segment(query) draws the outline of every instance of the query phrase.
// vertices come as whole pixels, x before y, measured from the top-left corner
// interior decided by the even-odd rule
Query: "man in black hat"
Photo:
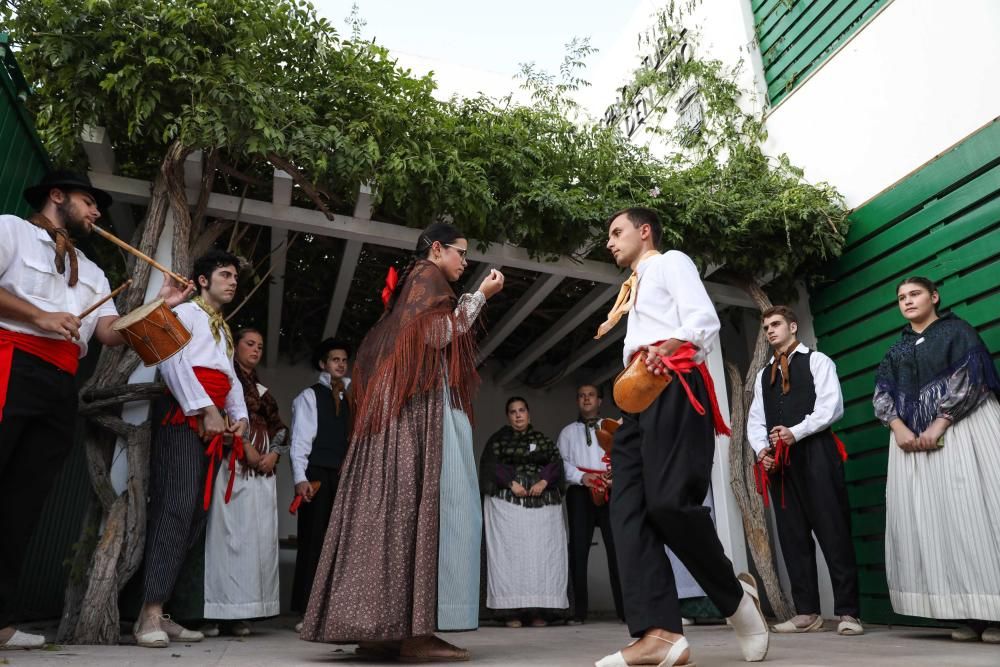
[[[37,212],[27,220],[11,215],[0,215],[0,537],[0,648],[35,648],[44,645],[44,637],[17,631],[13,626],[13,601],[26,549],[51,486],[73,443],[77,401],[75,373],[93,335],[104,345],[119,345],[125,341],[111,327],[119,315],[110,300],[82,319],[78,315],[110,293],[110,285],[100,268],[74,247],[74,239],[86,236],[112,197],[91,185],[87,177],[61,170],[48,173],[39,184],[24,191],[25,198]],[[166,280],[159,296],[174,306],[187,298],[191,291]]]

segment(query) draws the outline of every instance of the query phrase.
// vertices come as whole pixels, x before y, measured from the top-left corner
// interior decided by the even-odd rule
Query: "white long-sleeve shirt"
[[[557,440],[557,446],[563,460],[565,477],[568,484],[580,485],[584,474],[579,468],[584,468],[592,470],[605,470],[609,467],[602,460],[604,453],[598,442],[595,428],[590,428],[591,445],[587,445],[587,426],[582,422],[576,421],[563,428]]]
[[[810,356],[810,370],[814,380],[816,398],[813,410],[800,423],[793,425],[784,424],[794,435],[796,442],[825,429],[842,417],[844,411],[842,392],[835,364],[831,358],[821,352],[813,351]],[[748,417],[747,433],[749,442],[757,454],[770,446],[766,421],[761,384],[762,375],[769,366],[765,366],[755,377],[754,394]],[[796,354],[809,352],[808,348],[800,343],[789,355],[789,361]],[[773,355],[769,364],[774,362]]]
[[[77,315],[111,292],[106,276],[99,267],[78,250],[78,283],[71,288],[68,283],[70,276],[70,262],[67,256],[64,274],[59,274],[55,267],[55,245],[46,231],[21,218],[11,215],[0,215],[0,288],[46,312],[67,312]],[[86,355],[89,342],[101,317],[118,315],[114,302],[109,300],[84,319],[79,330],[80,338],[74,341],[78,346],[80,359]],[[9,331],[62,340],[58,334],[42,331],[27,323],[9,318],[0,318],[0,327]]]
[[[160,373],[170,392],[180,406],[186,416],[198,415],[205,408],[214,404],[195,374],[194,367],[204,367],[225,373],[229,378],[231,385],[225,401],[225,411],[231,423],[248,417],[241,382],[235,373],[232,360],[227,352],[225,339],[221,335],[218,343],[213,337],[209,324],[209,315],[196,304],[187,301],[172,310],[192,335],[188,344],[177,353],[159,365]]]
[[[306,470],[308,466],[308,462],[318,430],[318,415],[315,394],[311,387],[307,387],[293,400],[292,409],[291,441],[290,456],[293,473],[294,484],[307,481]],[[330,374],[325,371],[319,374],[318,382],[327,387],[331,387],[332,382]],[[345,392],[350,384],[351,378],[343,378]],[[343,393],[340,398],[345,399]]]
[[[634,303],[628,314],[626,337],[624,341],[623,362],[626,367],[633,354],[642,346],[673,338],[689,342],[700,348],[694,360],[702,362],[711,350],[720,329],[719,318],[693,261],[683,252],[671,250],[663,254],[650,256],[637,265],[638,285]]]

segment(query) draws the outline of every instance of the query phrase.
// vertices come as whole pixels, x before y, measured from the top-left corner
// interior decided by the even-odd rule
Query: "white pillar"
[[[111,482],[116,492],[120,494],[125,490],[128,480],[128,472],[127,449],[122,438],[118,438],[113,459],[110,475]],[[172,239],[175,225],[173,211],[168,211],[163,229],[154,256],[159,263],[169,267],[172,263]],[[149,418],[150,403],[147,399],[123,404],[122,419],[129,424],[140,425]],[[152,268],[145,295],[144,304],[154,300],[162,286],[163,276],[160,271]],[[128,379],[129,384],[152,382],[155,378],[156,368],[144,366],[140,364]]]
[[[712,488],[715,507],[716,529],[726,553],[737,572],[746,571],[748,562],[741,514],[730,485],[730,471],[729,456],[730,438],[726,436],[716,436],[716,446],[714,463],[712,471]],[[721,344],[717,344],[708,357],[707,362],[709,370],[714,381],[719,408],[727,423],[729,422],[730,409]]]

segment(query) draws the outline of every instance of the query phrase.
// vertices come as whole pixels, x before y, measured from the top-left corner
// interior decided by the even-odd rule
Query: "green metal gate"
[[[871,401],[876,367],[905,323],[896,306],[895,285],[909,275],[924,275],[939,283],[943,306],[977,327],[996,360],[1000,345],[1000,117],[852,213],[852,225],[845,251],[832,268],[832,283],[810,295],[819,347],[836,361],[845,399],[845,414],[837,427],[851,455],[846,465],[862,600],[861,616],[871,622],[898,622],[905,620],[892,613],[884,574],[885,484],[888,456],[888,430],[874,419]]]

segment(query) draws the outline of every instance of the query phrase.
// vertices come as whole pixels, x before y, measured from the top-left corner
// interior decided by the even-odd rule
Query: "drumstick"
[[[121,292],[132,284],[132,280],[130,279],[124,283],[113,291],[89,307],[77,317],[82,320],[109,300],[113,299]]]
[[[168,275],[181,285],[188,285],[191,281],[187,278],[173,272],[152,258],[96,225],[92,225],[92,229],[99,235],[117,245],[126,251],[149,264]]]

